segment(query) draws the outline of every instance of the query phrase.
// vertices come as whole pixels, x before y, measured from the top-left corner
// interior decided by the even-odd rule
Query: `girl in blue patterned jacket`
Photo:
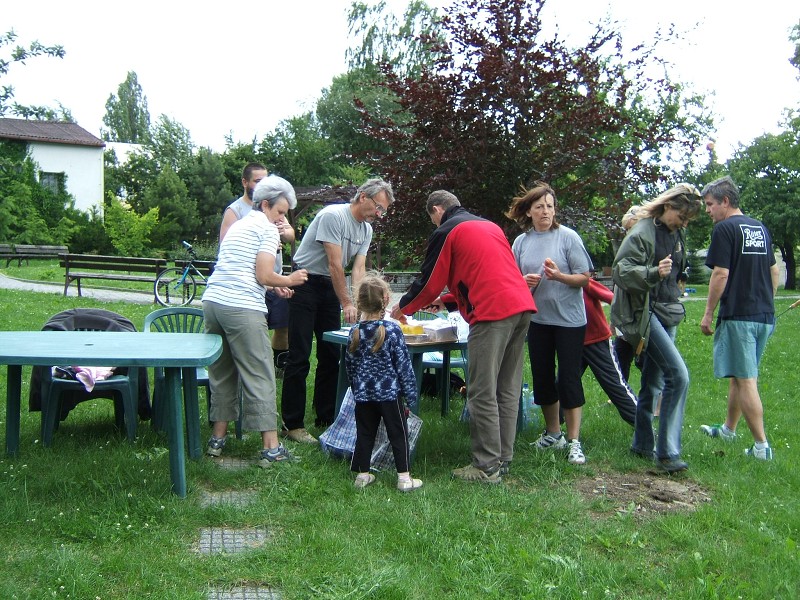
[[[350,339],[345,359],[346,370],[355,402],[356,440],[350,469],[357,474],[354,484],[357,489],[362,489],[374,482],[376,477],[370,472],[370,460],[380,422],[383,419],[392,448],[398,475],[397,489],[403,492],[411,491],[422,486],[422,480],[412,478],[409,472],[410,452],[404,399],[413,407],[417,401],[416,380],[402,332],[397,324],[383,318],[391,295],[388,284],[377,274],[369,273],[360,282],[356,296],[356,305],[361,319],[351,328]]]

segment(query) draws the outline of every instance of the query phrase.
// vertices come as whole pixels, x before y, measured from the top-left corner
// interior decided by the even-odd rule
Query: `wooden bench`
[[[145,258],[76,254],[62,254],[60,262],[60,266],[65,269],[65,282],[64,293],[66,297],[68,288],[73,281],[77,282],[78,296],[81,296],[81,279],[126,281],[154,283],[159,274],[167,268],[167,260],[159,258]]]
[[[48,258],[56,258],[63,254],[68,253],[68,247],[61,245],[54,245],[0,244],[0,258],[6,259],[6,267],[8,267],[12,261],[16,260],[20,267],[23,260],[28,264],[29,259]]]
[[[14,254],[14,249],[13,245],[9,244],[0,244],[0,260],[6,260],[6,267],[9,267],[10,261],[16,258]]]

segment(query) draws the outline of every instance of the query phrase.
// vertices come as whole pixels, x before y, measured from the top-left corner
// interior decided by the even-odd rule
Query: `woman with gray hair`
[[[665,472],[672,473],[685,470],[689,467],[681,458],[681,431],[689,382],[688,370],[674,343],[678,323],[683,319],[682,308],[678,301],[679,291],[676,277],[686,269],[685,239],[683,229],[689,221],[696,217],[701,207],[700,195],[693,185],[681,183],[642,205],[630,217],[630,228],[615,257],[612,273],[616,286],[611,308],[611,322],[638,354],[644,353],[639,401],[637,407],[631,452],[642,457],[655,460],[658,467]],[[660,389],[662,393],[658,435],[656,440],[653,430],[653,404]]]
[[[207,446],[207,455],[220,456],[226,441],[228,423],[239,419],[238,388],[242,384],[242,429],[260,431],[263,445],[259,465],[265,467],[294,457],[278,442],[275,376],[266,316],[265,291],[270,286],[278,296],[289,298],[293,293],[291,287],[301,285],[307,281],[307,271],[299,270],[286,277],[276,273],[274,266],[280,247],[278,228],[274,223],[282,219],[288,210],[297,205],[294,189],[284,178],[269,176],[258,183],[253,194],[253,210],[230,227],[221,243],[216,266],[202,298],[206,332],[223,336],[222,356],[208,368],[211,394],[209,419],[213,422],[212,435]]]

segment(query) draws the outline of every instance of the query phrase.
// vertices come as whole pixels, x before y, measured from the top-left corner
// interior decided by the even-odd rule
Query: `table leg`
[[[200,418],[197,379],[196,374],[197,373],[196,366],[182,369],[183,394],[188,448],[189,457],[192,459],[199,459],[201,455],[200,424]]]
[[[165,367],[165,392],[164,397],[165,405],[166,426],[169,443],[169,456],[172,491],[181,498],[185,498],[187,493],[186,487],[184,442],[182,417],[180,367]]]
[[[10,456],[17,456],[19,448],[20,428],[21,381],[22,365],[7,365],[7,397],[6,420],[6,453]]]
[[[423,353],[411,353],[411,360],[412,366],[416,379],[416,385],[418,397],[417,405],[413,409],[414,414],[419,414],[421,389],[423,370],[422,366],[423,360]]]
[[[339,411],[348,386],[346,368],[345,364],[346,346],[342,345],[340,349],[339,371],[338,372],[335,410],[335,416],[338,416]]]
[[[450,350],[446,350],[442,352],[443,357],[442,370],[443,377],[442,378],[442,389],[440,390],[441,402],[441,413],[444,418],[449,413],[450,387]]]

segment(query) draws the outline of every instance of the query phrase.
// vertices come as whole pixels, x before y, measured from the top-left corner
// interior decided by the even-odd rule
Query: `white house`
[[[75,207],[86,212],[96,205],[102,210],[104,181],[103,158],[105,143],[75,123],[71,123],[0,118],[0,139],[19,140],[27,143],[29,156],[38,166],[39,183],[46,186],[57,186],[59,181],[66,177],[66,190],[75,200]]]

